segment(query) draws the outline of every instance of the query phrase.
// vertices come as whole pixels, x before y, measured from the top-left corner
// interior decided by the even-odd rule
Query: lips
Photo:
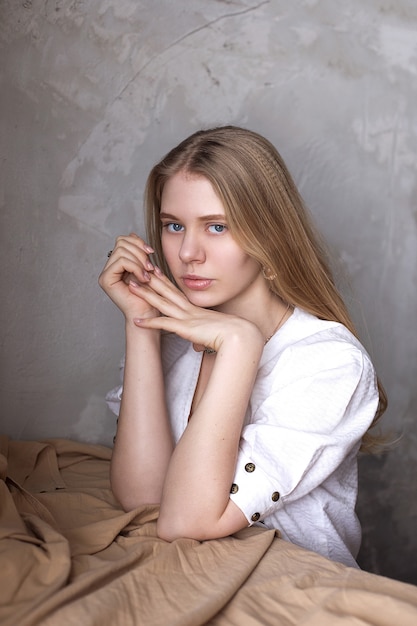
[[[192,290],[204,290],[210,287],[214,280],[194,275],[186,275],[181,278],[181,280],[185,287]]]

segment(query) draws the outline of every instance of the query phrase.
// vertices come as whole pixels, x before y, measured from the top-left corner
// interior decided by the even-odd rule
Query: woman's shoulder
[[[342,324],[338,322],[325,320],[319,318],[296,306],[292,315],[276,335],[271,339],[270,344],[274,351],[283,350],[289,347],[299,344],[312,345],[318,343],[324,343],[338,341],[350,344],[355,348],[365,352],[365,349],[357,338]]]
[[[373,368],[371,360],[365,348],[355,336],[341,323],[320,319],[301,309],[296,307],[291,317],[266,347],[264,351],[264,364],[269,363],[269,367],[282,366],[287,362],[297,362],[303,369],[309,363],[313,369],[324,367],[340,367],[344,366],[348,369],[359,370],[365,369],[371,372]]]
[[[352,333],[343,324],[321,320],[297,308],[280,337],[275,337],[274,345],[267,344],[268,354],[264,355],[258,375],[252,405],[258,411],[262,407],[262,412],[258,415],[269,415],[269,409],[273,407],[272,416],[279,406],[285,415],[296,414],[299,421],[304,414],[307,422],[314,413],[322,419],[328,414],[330,421],[338,416],[348,414],[357,420],[359,413],[363,418],[366,429],[374,417],[378,401],[378,394],[375,371],[371,360],[365,349]]]

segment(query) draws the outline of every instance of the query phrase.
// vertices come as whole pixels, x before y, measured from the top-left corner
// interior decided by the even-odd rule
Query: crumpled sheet
[[[313,626],[380,625],[416,626],[417,622],[417,587],[340,565],[279,539],[273,531],[248,528],[231,537],[203,542],[186,539],[168,543],[156,537],[157,506],[145,506],[125,514],[112,496],[108,477],[111,452],[108,448],[61,439],[27,442],[0,437],[0,625],[5,626],[99,625],[126,626],[196,626],[207,624],[218,626],[299,625]]]

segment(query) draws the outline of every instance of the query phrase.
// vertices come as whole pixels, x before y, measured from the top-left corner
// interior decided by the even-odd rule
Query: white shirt
[[[235,474],[230,497],[245,515],[250,525],[254,523],[279,530],[282,538],[350,566],[357,566],[355,559],[360,546],[361,530],[355,511],[357,492],[357,454],[362,436],[372,423],[378,404],[378,394],[374,369],[366,351],[356,338],[341,324],[320,320],[296,307],[290,318],[265,346],[244,421]],[[203,354],[195,352],[190,343],[174,335],[166,335],[163,339],[162,354],[166,385],[166,397],[175,443],[179,440],[187,425]],[[122,387],[117,387],[106,396],[109,407],[118,415]]]

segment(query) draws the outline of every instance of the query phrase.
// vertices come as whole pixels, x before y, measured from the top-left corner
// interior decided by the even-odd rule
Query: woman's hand
[[[140,503],[157,502],[161,504],[157,528],[159,536],[170,541],[179,537],[189,537],[201,540],[225,536],[247,525],[246,517],[230,500],[230,487],[233,478],[242,427],[264,344],[263,336],[256,325],[240,317],[196,306],[156,267],[144,276],[144,261],[148,255],[142,243],[130,238],[119,239],[113,268],[111,262],[105,267],[103,283],[109,295],[133,316],[127,330],[127,346],[123,396],[117,437],[112,459],[111,481],[114,493],[125,508],[132,509]],[[196,348],[210,347],[218,353],[215,359],[202,361],[206,364],[206,380],[193,410],[192,418],[174,450],[165,398],[163,371],[159,352],[155,348],[159,329],[171,332],[193,343]],[[124,272],[132,273],[137,280],[126,285]],[[133,325],[153,332],[137,333]]]
[[[184,294],[164,276],[157,266],[146,283],[130,285],[129,289],[147,303],[150,308],[160,311],[163,316],[156,318],[142,318],[138,316],[134,319],[134,323],[141,328],[156,329],[172,332],[193,343],[196,350],[200,350],[207,347],[219,352],[225,342],[232,345],[234,341],[243,342],[249,347],[253,346],[254,352],[261,352],[264,344],[263,336],[255,324],[239,317],[199,307],[191,304]]]
[[[131,289],[131,284],[145,284],[149,283],[154,267],[149,258],[150,254],[155,251],[136,234],[132,233],[128,236],[121,236],[116,239],[115,246],[98,280],[100,286],[123,313],[128,321],[136,317],[155,317],[159,315],[159,311],[141,298],[138,290]]]

